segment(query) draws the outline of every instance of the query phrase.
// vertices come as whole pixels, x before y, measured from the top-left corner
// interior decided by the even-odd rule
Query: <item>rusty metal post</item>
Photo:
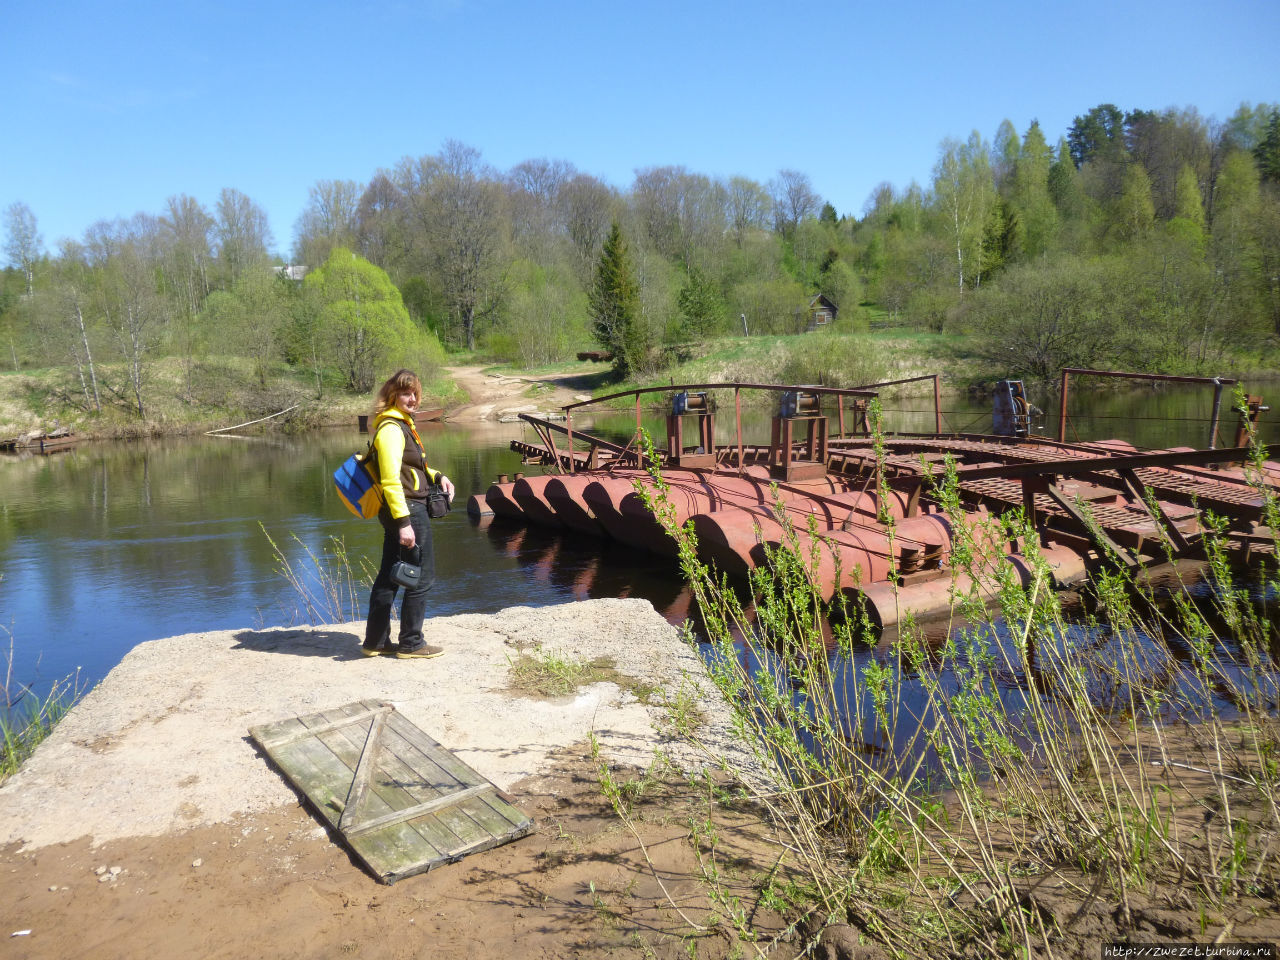
[[[934,383],[935,417],[935,434],[942,434],[941,402],[940,395],[940,375],[936,373],[933,377]]]
[[[1220,378],[1214,378],[1214,393],[1208,442],[1208,449],[1215,449],[1216,440],[1221,410],[1221,400],[1223,388],[1223,384]]]
[[[837,395],[838,405],[838,436],[842,439],[845,435],[845,426],[843,402],[843,394]]]
[[[1249,446],[1251,436],[1257,437],[1261,414],[1271,408],[1262,404],[1262,396],[1249,395],[1245,399],[1245,407],[1239,411],[1239,422],[1237,428],[1235,443],[1236,448]]]
[[[576,472],[576,468],[573,456],[573,437],[571,413],[566,409],[566,422],[567,444],[569,463],[569,471],[571,474]]]
[[[1062,373],[1062,380],[1060,394],[1060,417],[1058,435],[1058,443],[1065,443],[1066,435],[1067,403],[1069,376],[1069,371],[1065,368]]]
[[[641,470],[645,469],[645,459],[641,451],[641,446],[640,441],[642,425],[641,402],[641,396],[639,390],[635,394],[635,422],[636,424],[634,437],[637,445],[637,463]]]
[[[735,401],[735,411],[736,433],[738,457],[738,467],[740,476],[744,470],[744,456],[742,432],[741,406],[740,397],[740,387],[735,387],[734,393]]]

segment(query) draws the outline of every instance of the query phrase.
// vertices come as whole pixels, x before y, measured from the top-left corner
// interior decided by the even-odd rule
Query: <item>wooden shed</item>
[[[811,332],[834,321],[838,314],[838,306],[823,294],[817,294],[809,300],[809,314],[806,332]]]

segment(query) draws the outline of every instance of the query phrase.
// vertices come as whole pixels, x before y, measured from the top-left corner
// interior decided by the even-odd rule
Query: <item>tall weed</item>
[[[678,545],[681,568],[696,597],[711,674],[766,782],[746,769],[735,769],[784,838],[788,865],[798,877],[788,901],[795,912],[853,924],[866,937],[913,956],[1060,954],[1071,932],[1069,919],[1043,905],[1044,883],[1085,910],[1092,903],[1119,904],[1119,929],[1134,928],[1135,892],[1162,889],[1205,915],[1221,915],[1242,899],[1280,897],[1280,739],[1275,632],[1265,612],[1237,585],[1221,531],[1208,531],[1205,586],[1179,582],[1171,597],[1117,561],[1096,575],[1088,613],[1067,615],[1035,535],[1020,512],[976,524],[962,509],[954,467],[931,494],[954,526],[952,619],[944,636],[931,635],[904,615],[897,636],[876,645],[857,603],[840,595],[827,604],[813,587],[813,531],[792,531],[751,579],[752,607],[699,557],[692,525],[677,526],[660,473],[636,487]],[[1017,539],[1032,573],[1025,581],[1012,575],[998,545]],[[1252,468],[1259,491],[1264,452]]]

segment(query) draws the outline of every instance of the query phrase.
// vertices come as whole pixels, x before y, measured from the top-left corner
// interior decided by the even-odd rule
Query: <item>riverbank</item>
[[[66,717],[19,774],[2,786],[0,902],[6,902],[12,955],[23,958],[172,956],[245,957],[571,956],[611,950],[624,956],[685,956],[683,924],[649,868],[650,859],[685,915],[705,919],[710,909],[683,813],[695,799],[682,773],[701,761],[671,733],[673,723],[697,717],[710,750],[732,752],[725,707],[708,694],[699,658],[644,600],[601,600],[433,619],[427,630],[449,652],[434,661],[403,661],[359,655],[360,624],[196,634],[142,643]],[[246,737],[251,725],[333,707],[364,698],[382,698],[505,791],[539,824],[536,834],[386,888],[356,865]],[[606,676],[561,697],[543,698],[518,687],[512,665],[537,656],[608,665]],[[749,881],[778,855],[765,830],[745,812],[729,815],[723,850],[738,860],[725,877],[747,896]],[[655,768],[631,835],[615,817],[597,785],[600,762],[635,778],[660,752],[673,764]],[[727,956],[726,937],[699,938],[699,956]],[[761,929],[778,931],[762,912]]]
[[[173,361],[157,361],[146,417],[139,419],[127,400],[118,396],[105,399],[102,415],[89,415],[68,370],[54,370],[0,374],[0,438],[68,426],[80,439],[124,440],[148,437],[195,435],[245,424],[246,432],[277,431],[300,432],[318,427],[353,425],[359,415],[369,413],[370,397],[331,389],[317,400],[314,383],[283,367],[264,385],[257,381],[241,360],[228,358],[202,363],[198,385],[192,390]],[[563,368],[527,374],[495,369],[490,365],[463,361],[440,369],[425,378],[421,410],[441,408],[443,418],[453,422],[498,421],[524,412],[545,414],[590,397],[592,380],[599,378],[600,365],[566,363]]]
[[[194,435],[262,419],[249,430],[269,429],[299,432],[322,426],[354,423],[357,415],[368,413],[372,396],[351,394],[328,382],[318,391],[316,381],[304,371],[279,363],[264,380],[260,380],[247,359],[220,355],[198,361],[190,368],[178,358],[160,358],[148,366],[143,415],[139,417],[136,398],[121,386],[123,373],[106,364],[98,368],[100,413],[92,411],[87,384],[80,381],[72,367],[0,373],[0,439],[38,430],[68,427],[81,439],[135,439],[147,437]],[[424,382],[423,409],[456,407],[467,401],[467,395],[445,372],[433,371]]]

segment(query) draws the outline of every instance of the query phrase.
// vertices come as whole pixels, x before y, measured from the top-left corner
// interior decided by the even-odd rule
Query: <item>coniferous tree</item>
[[[1014,173],[1011,195],[1012,205],[1020,223],[1020,240],[1023,254],[1028,257],[1038,256],[1048,249],[1056,233],[1058,225],[1058,214],[1053,202],[1049,186],[1050,171],[1053,163],[1053,154],[1037,121],[1032,122],[1022,142]]]
[[[594,282],[588,293],[588,302],[593,336],[603,347],[612,352],[615,371],[624,378],[637,368],[647,347],[640,325],[640,296],[627,246],[618,222],[614,220],[599,257]]]
[[[681,319],[681,329],[684,336],[693,339],[700,339],[713,332],[724,316],[724,301],[709,278],[696,266],[690,268],[685,283],[678,294],[677,301]]]
[[[1263,138],[1253,150],[1261,179],[1265,182],[1280,184],[1280,110],[1273,110]]]

